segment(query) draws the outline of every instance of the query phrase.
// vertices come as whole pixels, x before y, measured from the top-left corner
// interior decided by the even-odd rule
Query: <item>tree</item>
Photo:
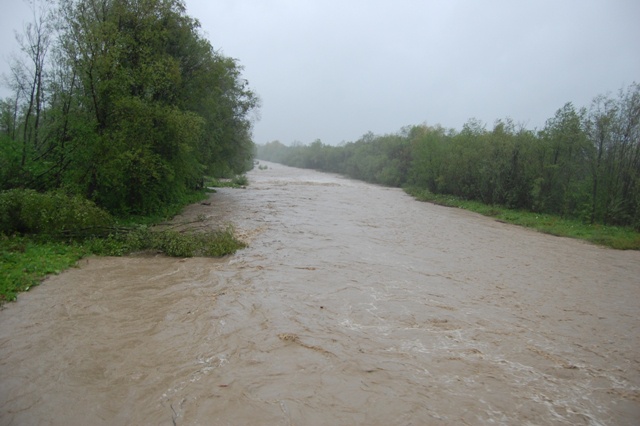
[[[38,1],[31,4],[33,20],[25,25],[24,31],[16,34],[16,39],[23,57],[14,57],[10,65],[11,73],[9,80],[9,86],[14,89],[13,106],[6,102],[3,106],[4,124],[12,139],[16,140],[18,128],[21,127],[22,149],[20,163],[21,167],[25,167],[28,160],[28,154],[30,150],[38,151],[40,142],[40,128],[45,96],[45,78],[47,55],[51,46],[53,30],[53,19],[48,2]],[[21,119],[18,123],[18,114],[22,109]]]
[[[602,95],[595,98],[589,111],[587,131],[594,150],[590,158],[591,172],[591,186],[592,200],[590,216],[592,223],[599,221],[616,224],[629,224],[640,228],[640,86],[634,83],[625,90],[620,91],[617,99]]]
[[[8,155],[3,161],[11,161],[16,140],[22,138],[21,162],[16,173],[13,166],[9,186],[26,186],[42,190],[63,187],[68,191],[81,194],[116,213],[149,213],[177,199],[200,183],[204,172],[239,173],[251,168],[253,151],[250,114],[259,106],[259,99],[249,88],[236,61],[215,52],[210,43],[200,35],[198,21],[186,15],[183,0],[59,0],[55,24],[56,32],[45,30],[53,27],[53,21],[39,21],[25,30],[24,49],[34,66],[30,68],[17,64],[14,68],[15,102],[7,100],[0,104],[0,116],[6,141],[2,151]],[[53,39],[55,60],[47,69],[45,58]]]
[[[577,111],[570,102],[557,111],[554,117],[548,120],[542,133],[543,151],[541,156],[543,160],[539,188],[537,192],[537,204],[543,210],[564,215],[568,215],[576,209],[581,201],[583,193],[580,183],[584,180],[586,171],[586,159],[589,154],[589,142],[586,136],[583,125],[586,112],[583,108]]]

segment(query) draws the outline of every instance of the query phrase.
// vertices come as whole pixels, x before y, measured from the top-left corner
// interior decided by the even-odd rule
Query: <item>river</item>
[[[199,217],[212,229],[231,223],[249,247],[223,259],[198,258],[180,259],[148,254],[118,258],[87,258],[78,267],[48,279],[0,310],[0,425],[637,425],[640,420],[640,252],[610,250],[574,240],[540,234],[462,210],[418,202],[398,189],[376,186],[331,175],[262,162],[269,169],[250,171],[247,189],[225,188],[210,196],[210,204],[191,205],[176,221],[189,221]]]

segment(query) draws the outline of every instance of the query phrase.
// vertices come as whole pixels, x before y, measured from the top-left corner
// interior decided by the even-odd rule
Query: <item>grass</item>
[[[541,232],[557,236],[566,237],[584,240],[596,244],[620,250],[640,250],[640,233],[629,228],[591,224],[586,224],[579,220],[562,218],[557,216],[526,211],[509,209],[505,207],[485,204],[475,201],[465,200],[449,195],[434,194],[426,190],[418,188],[405,188],[406,192],[421,201],[425,201],[445,206],[461,208],[495,218],[500,221],[534,229]]]
[[[75,242],[53,241],[44,241],[38,237],[10,236],[0,235],[0,305],[6,302],[15,300],[19,292],[26,291],[40,283],[47,275],[59,273],[75,265],[79,259],[92,254],[104,256],[120,256],[139,251],[157,251],[173,257],[192,257],[196,256],[219,257],[233,253],[245,247],[245,244],[235,238],[233,228],[229,227],[220,231],[196,232],[181,232],[174,230],[156,230],[152,227],[141,226],[128,232],[113,234],[105,238],[94,238]]]
[[[16,236],[8,237],[0,235],[0,305],[5,302],[15,300],[19,292],[26,291],[41,282],[44,277],[50,274],[58,274],[62,271],[76,264],[79,259],[86,255],[85,249],[81,245],[58,242],[40,242],[34,239]]]
[[[0,306],[6,302],[15,300],[19,292],[26,291],[40,283],[47,275],[57,274],[74,265],[82,257],[93,254],[97,255],[120,256],[139,251],[157,251],[173,257],[191,257],[195,256],[218,257],[234,253],[246,245],[235,238],[232,226],[220,231],[193,231],[181,232],[174,229],[161,229],[154,226],[176,215],[187,205],[204,199],[207,195],[202,192],[191,195],[183,200],[184,204],[170,206],[153,216],[137,217],[133,216],[118,220],[117,226],[112,227],[108,236],[71,239],[65,240],[48,235],[8,236],[0,232]]]

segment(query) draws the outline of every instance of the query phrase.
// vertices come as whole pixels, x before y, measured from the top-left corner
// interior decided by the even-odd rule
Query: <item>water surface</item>
[[[151,254],[121,258],[91,258],[80,263],[80,267],[50,278],[0,311],[0,425],[447,425],[456,424],[635,425],[640,417],[640,253],[616,251],[511,226],[469,212],[417,202],[398,189],[384,188],[331,175],[270,164],[268,170],[252,170],[247,189],[221,189],[210,197],[211,205],[192,205],[177,221],[188,221],[205,216],[204,227],[222,227],[231,222],[250,247],[224,259],[175,259]]]

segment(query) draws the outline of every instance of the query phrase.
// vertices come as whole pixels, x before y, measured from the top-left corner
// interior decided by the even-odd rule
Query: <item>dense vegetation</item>
[[[179,256],[228,254],[243,245],[233,238],[232,230],[187,236],[176,232],[151,230],[145,225],[132,223],[132,216],[148,223],[151,217],[161,220],[181,205],[203,198],[205,177],[218,178],[237,176],[252,168],[254,147],[251,137],[252,113],[259,105],[259,100],[242,77],[242,66],[219,52],[201,35],[198,21],[186,14],[184,0],[42,0],[31,2],[35,16],[18,37],[21,53],[10,62],[11,74],[5,77],[12,94],[0,102],[0,301],[14,299],[15,292],[35,284],[42,275],[62,269],[86,253],[121,254],[130,250],[152,249]]]
[[[33,20],[20,38],[22,57],[12,62],[9,80],[14,95],[0,102],[0,190],[28,188],[40,191],[59,190],[91,200],[111,213],[121,215],[153,213],[168,203],[179,201],[184,195],[200,186],[204,174],[219,177],[242,173],[251,167],[253,148],[249,115],[258,105],[258,98],[247,86],[236,61],[217,52],[200,34],[198,21],[187,16],[182,0],[59,0],[55,8],[42,1]]]
[[[339,173],[354,178],[385,185],[409,188],[412,193],[448,194],[463,200],[473,200],[488,204],[539,213],[546,213],[591,224],[622,226],[640,230],[640,85],[633,84],[615,96],[597,96],[588,108],[577,109],[570,103],[563,105],[540,131],[528,130],[508,120],[498,120],[490,131],[477,120],[469,120],[459,132],[436,126],[421,125],[404,128],[399,133],[378,136],[368,133],[357,141],[335,146],[327,145],[318,140],[308,145],[295,144],[289,147],[276,140],[258,147],[258,158],[295,166]]]

